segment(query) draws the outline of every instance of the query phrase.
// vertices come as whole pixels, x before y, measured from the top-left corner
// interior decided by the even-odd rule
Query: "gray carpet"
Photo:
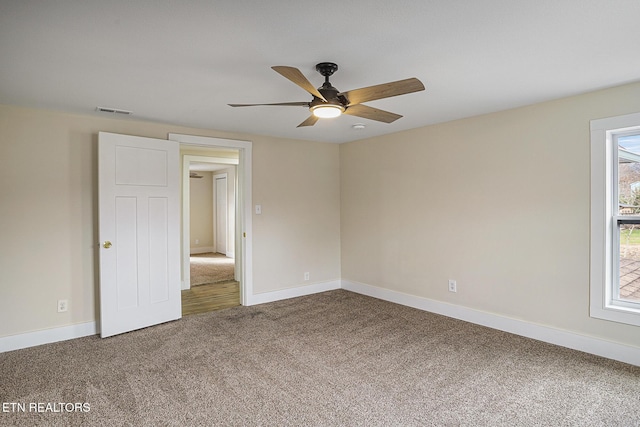
[[[229,258],[222,254],[209,252],[210,253],[194,254],[190,255],[190,286],[196,286],[206,284],[226,282],[234,280],[235,259]]]
[[[90,412],[62,413],[0,413],[0,425],[188,426],[192,425],[301,426],[640,426],[640,368],[547,344],[340,290],[257,306],[233,308],[200,315],[111,338],[90,337],[0,354],[0,399],[4,402],[89,402]]]

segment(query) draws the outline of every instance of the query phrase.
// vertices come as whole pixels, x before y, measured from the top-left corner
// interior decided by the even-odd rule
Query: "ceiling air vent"
[[[96,111],[104,113],[108,113],[116,115],[120,114],[121,115],[131,115],[134,113],[131,111],[113,108],[99,107],[100,106],[96,107]]]

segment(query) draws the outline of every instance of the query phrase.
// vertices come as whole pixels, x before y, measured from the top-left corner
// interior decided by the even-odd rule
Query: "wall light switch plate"
[[[262,212],[261,205],[255,205],[255,213],[256,215],[260,215]]]

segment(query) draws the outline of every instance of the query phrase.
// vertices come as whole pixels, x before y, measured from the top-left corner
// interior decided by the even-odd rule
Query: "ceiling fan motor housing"
[[[310,102],[309,106],[312,107],[319,105],[323,105],[330,104],[345,108],[347,104],[345,96],[339,96],[339,91],[335,88],[329,85],[329,87],[323,86],[317,89],[323,95],[326,100],[326,102],[323,100],[314,96],[314,99]]]

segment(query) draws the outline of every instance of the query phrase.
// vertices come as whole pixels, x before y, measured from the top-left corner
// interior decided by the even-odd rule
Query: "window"
[[[591,227],[590,312],[593,317],[640,326],[640,113],[591,121]]]

